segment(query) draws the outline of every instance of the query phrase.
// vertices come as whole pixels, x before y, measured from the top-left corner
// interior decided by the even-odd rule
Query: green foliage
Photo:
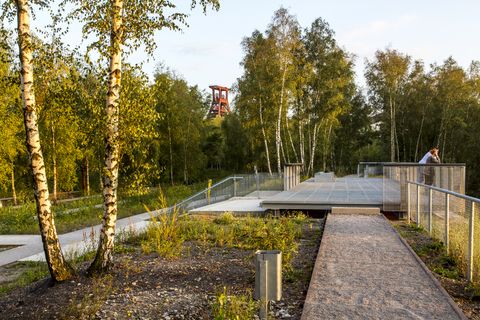
[[[258,308],[257,304],[252,298],[251,292],[246,295],[228,295],[227,289],[228,288],[224,287],[222,292],[217,293],[215,300],[212,305],[213,319],[218,320],[249,320],[254,318]]]

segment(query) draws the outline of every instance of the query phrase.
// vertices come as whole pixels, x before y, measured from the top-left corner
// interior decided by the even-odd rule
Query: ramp
[[[332,210],[338,213],[328,215],[323,236],[303,310],[302,320],[327,319],[466,319],[460,310],[421,261],[400,237],[384,216],[372,211],[367,214],[356,214],[356,209],[344,210]]]

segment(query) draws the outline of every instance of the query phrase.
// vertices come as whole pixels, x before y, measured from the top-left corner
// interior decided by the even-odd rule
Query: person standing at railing
[[[435,175],[435,167],[433,166],[427,166],[427,168],[425,168],[425,178],[424,180],[426,185],[431,185],[434,183]],[[439,156],[439,149],[437,148],[433,148],[430,152],[429,151],[430,155],[426,160],[426,164],[437,164],[441,163]]]

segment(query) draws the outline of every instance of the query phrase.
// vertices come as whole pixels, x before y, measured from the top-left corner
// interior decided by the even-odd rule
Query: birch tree
[[[19,49],[21,93],[23,109],[24,123],[26,134],[26,144],[30,162],[30,166],[33,176],[34,195],[35,197],[38,220],[46,259],[51,276],[53,281],[63,281],[71,277],[72,271],[63,256],[58,238],[50,201],[44,159],[41,146],[38,122],[38,114],[35,100],[33,62],[33,47],[31,31],[31,4],[48,5],[45,1],[16,0],[15,2],[11,1],[4,2],[2,6],[3,12],[3,17],[8,17],[12,20],[17,15],[18,45]]]
[[[280,153],[285,153],[283,146],[281,130],[282,126],[282,119],[285,119],[285,132],[290,135],[287,124],[288,108],[288,93],[292,84],[291,79],[291,74],[294,67],[294,53],[296,49],[300,44],[300,27],[295,17],[289,14],[287,9],[281,8],[274,13],[273,21],[266,33],[275,40],[276,46],[276,56],[279,61],[281,77],[279,92],[278,113],[276,126],[275,137],[277,157],[277,169],[280,174],[282,171]]]
[[[81,20],[84,24],[83,29],[85,38],[94,37],[94,41],[89,44],[89,49],[95,50],[108,61],[108,80],[105,112],[106,116],[105,133],[105,159],[103,173],[103,188],[104,210],[103,220],[98,249],[94,260],[88,271],[92,273],[106,271],[113,265],[113,255],[115,227],[117,216],[117,197],[119,162],[120,151],[119,146],[120,95],[122,80],[122,71],[123,55],[141,49],[152,55],[156,46],[154,39],[154,33],[160,29],[180,30],[181,26],[186,25],[187,13],[174,12],[176,7],[172,1],[138,0],[105,0],[101,1],[85,0],[66,0],[64,4],[73,3],[74,9],[70,17]],[[219,0],[192,0],[190,5],[193,9],[198,3],[205,12],[209,6],[215,9],[219,8]],[[124,53],[124,48],[130,49]]]
[[[390,153],[390,161],[397,161],[399,156],[399,151],[397,125],[397,117],[398,109],[402,107],[399,104],[407,77],[411,62],[411,58],[407,55],[402,54],[395,50],[388,49],[384,51],[377,51],[373,61],[368,61],[367,64],[365,75],[369,89],[369,95],[372,103],[376,105],[378,109],[388,110],[388,120],[390,131],[389,137]]]

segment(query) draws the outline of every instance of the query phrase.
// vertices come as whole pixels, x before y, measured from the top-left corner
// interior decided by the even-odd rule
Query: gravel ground
[[[111,274],[95,279],[79,274],[75,279],[52,287],[46,279],[24,288],[19,288],[0,299],[0,319],[193,319],[212,319],[212,303],[215,299],[215,295],[226,287],[229,294],[247,294],[254,289],[254,274],[253,251],[206,246],[195,242],[185,243],[181,257],[174,260],[167,260],[159,257],[155,254],[145,255],[137,248],[130,248],[129,252],[116,255],[116,264]],[[304,226],[304,232],[300,242],[299,251],[293,262],[295,272],[284,276],[282,301],[272,304],[271,311],[274,319],[300,319],[303,305],[320,240],[321,220],[313,220]],[[85,265],[79,269],[85,269]]]

